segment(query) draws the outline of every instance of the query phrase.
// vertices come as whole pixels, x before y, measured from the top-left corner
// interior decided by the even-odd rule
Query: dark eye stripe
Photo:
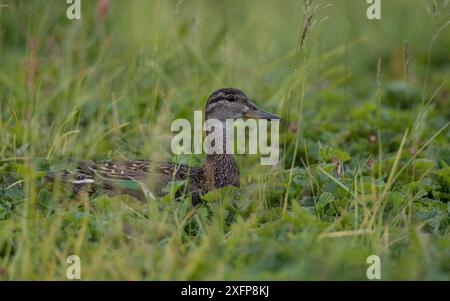
[[[220,100],[235,101],[240,99],[245,100],[247,99],[246,95],[241,90],[233,88],[222,88],[215,91],[209,96],[208,101],[209,104],[216,102]]]
[[[208,103],[210,104],[215,103],[219,101],[223,101],[223,100],[232,102],[233,101],[237,101],[235,100],[240,99],[240,97],[236,95],[230,94],[231,95],[226,95],[222,93],[220,94],[219,94],[209,98]]]

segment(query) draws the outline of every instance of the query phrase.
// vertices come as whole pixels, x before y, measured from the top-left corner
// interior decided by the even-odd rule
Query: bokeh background
[[[450,115],[449,77],[450,63],[450,2],[446,0],[382,0],[382,20],[367,20],[367,1],[349,0],[153,1],[81,0],[81,21],[66,18],[67,3],[57,0],[0,0],[0,279],[65,279],[66,257],[76,253],[82,260],[82,279],[214,279],[263,279],[292,280],[315,279],[366,279],[367,257],[376,253],[382,260],[382,279],[427,279],[450,280],[450,133],[448,126]],[[67,158],[175,160],[200,165],[204,157],[173,157],[170,151],[170,122],[177,117],[193,119],[193,110],[202,110],[209,93],[224,86],[242,88],[259,106],[282,115],[280,163],[275,167],[260,166],[258,156],[239,156],[242,187],[237,198],[215,193],[201,207],[192,207],[189,200],[175,201],[168,196],[143,203],[126,196],[110,197],[103,195],[79,198],[60,188],[43,183],[41,172],[67,165]]]

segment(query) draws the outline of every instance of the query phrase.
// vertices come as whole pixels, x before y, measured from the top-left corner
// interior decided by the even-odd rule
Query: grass
[[[67,256],[74,254],[81,256],[82,279],[159,280],[237,279],[266,280],[366,280],[367,256],[380,255],[382,280],[450,280],[450,170],[449,91],[450,8],[447,1],[382,1],[382,20],[368,21],[365,2],[345,1],[99,1],[110,5],[102,6],[95,1],[82,1],[82,21],[67,20],[65,1],[20,1],[0,0],[0,280],[33,279],[66,280]],[[202,110],[209,93],[220,86],[240,87],[262,107],[282,115],[280,164],[270,167],[259,165],[259,156],[238,156],[242,187],[238,191],[227,189],[208,194],[202,206],[193,207],[188,198],[178,202],[169,195],[144,202],[126,196],[82,195],[75,197],[63,188],[42,183],[41,172],[67,165],[67,158],[176,160],[200,165],[204,156],[170,156],[170,122],[179,116],[193,120],[193,109]]]

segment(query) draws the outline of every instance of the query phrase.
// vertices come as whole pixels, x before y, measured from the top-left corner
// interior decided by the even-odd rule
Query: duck
[[[207,152],[206,159],[202,166],[193,166],[171,162],[159,162],[153,165],[149,160],[96,161],[84,160],[76,160],[76,168],[53,172],[46,172],[45,179],[52,182],[58,182],[71,185],[71,189],[77,194],[83,191],[91,194],[99,190],[103,191],[110,195],[126,194],[141,200],[148,199],[149,192],[144,183],[156,172],[157,184],[156,196],[163,196],[164,190],[160,187],[165,187],[172,181],[182,181],[186,186],[185,193],[190,195],[193,204],[200,204],[202,195],[210,191],[227,186],[240,187],[240,173],[234,155],[224,152]],[[256,119],[277,120],[281,119],[279,115],[261,110],[242,90],[235,88],[221,88],[216,90],[208,97],[204,112],[205,122],[209,119],[216,119],[222,122],[239,119]]]

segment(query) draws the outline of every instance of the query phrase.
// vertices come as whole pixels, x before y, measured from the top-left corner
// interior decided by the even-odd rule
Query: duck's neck
[[[216,147],[215,143],[207,143],[207,148],[208,152],[204,166],[204,170],[206,181],[206,189],[209,191],[218,188],[230,185],[239,187],[240,183],[239,178],[239,171],[233,154],[226,154],[226,145],[227,139],[224,121],[222,124],[223,135],[222,144],[223,145]],[[211,132],[207,131],[207,137],[210,137]]]

